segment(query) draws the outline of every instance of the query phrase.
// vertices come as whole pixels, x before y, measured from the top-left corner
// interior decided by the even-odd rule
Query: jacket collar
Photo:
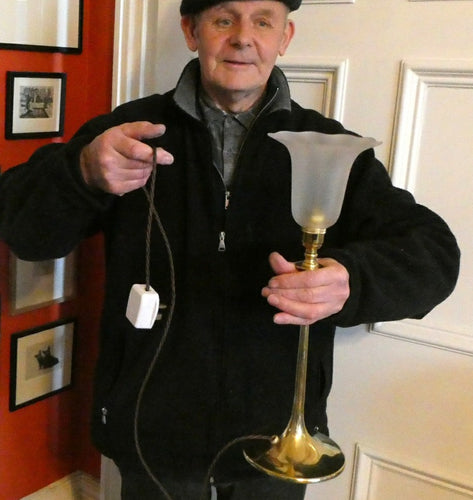
[[[200,67],[198,58],[195,58],[186,65],[180,77],[174,92],[173,98],[176,104],[184,111],[196,119],[201,121],[201,113],[199,107],[199,98],[198,100],[200,81]],[[291,102],[289,86],[287,80],[282,71],[279,67],[275,66],[268,81],[267,94],[263,103],[270,103],[266,110],[267,114],[278,110],[291,110]]]

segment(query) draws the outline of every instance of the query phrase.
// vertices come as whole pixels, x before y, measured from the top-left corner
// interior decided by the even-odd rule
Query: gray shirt
[[[247,132],[249,130],[261,107],[261,99],[249,110],[239,113],[228,113],[216,107],[206,94],[201,90],[199,93],[199,103],[203,118],[211,134],[212,138],[213,163],[220,172],[227,186],[231,185],[233,174],[238,157],[239,150]]]

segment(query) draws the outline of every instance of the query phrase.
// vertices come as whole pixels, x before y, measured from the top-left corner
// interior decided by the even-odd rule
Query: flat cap
[[[196,14],[206,9],[229,0],[182,0],[180,10],[181,15]],[[296,10],[300,7],[302,0],[278,0],[283,3],[292,11]],[[238,1],[246,1],[244,0],[235,0]]]

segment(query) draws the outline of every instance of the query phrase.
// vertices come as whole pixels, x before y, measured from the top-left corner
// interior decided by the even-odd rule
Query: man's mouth
[[[250,62],[234,60],[225,60],[225,63],[236,66],[245,67],[245,66],[249,66],[253,63]]]

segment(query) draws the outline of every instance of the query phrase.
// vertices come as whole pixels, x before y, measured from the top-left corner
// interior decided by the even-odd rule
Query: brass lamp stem
[[[295,391],[291,419],[288,428],[294,428],[297,426],[305,428],[304,417],[308,357],[309,337],[310,330],[308,324],[300,326],[297,366],[295,385]],[[323,244],[325,235],[325,230],[320,230],[317,232],[309,232],[303,229],[303,233],[302,242],[305,249],[304,261],[296,264],[296,267],[300,270],[314,270],[319,267],[318,260],[318,251]]]

